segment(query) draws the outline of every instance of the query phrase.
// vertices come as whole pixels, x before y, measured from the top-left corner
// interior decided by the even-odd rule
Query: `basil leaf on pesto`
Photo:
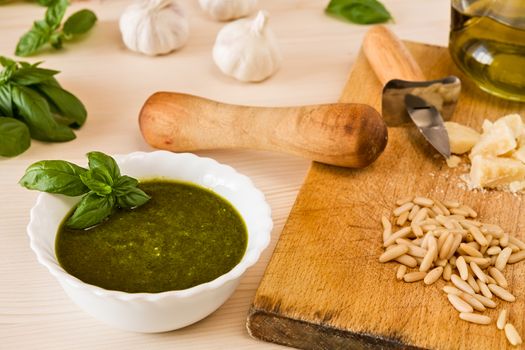
[[[27,169],[25,174],[19,182],[22,186],[32,190],[36,190],[44,192],[61,194],[69,196],[78,196],[89,192],[89,188],[80,180],[80,175],[88,171],[87,170],[72,163],[66,161],[56,160],[49,160],[45,161],[40,161],[33,164]]]
[[[113,158],[101,152],[89,152],[87,155],[90,169],[97,169],[105,178],[107,183],[113,185],[114,181],[120,177],[120,170],[117,164]]]
[[[112,193],[112,189],[111,185],[105,182],[105,176],[101,174],[101,172],[96,169],[92,169],[80,175],[81,180],[89,189],[95,193],[100,196],[104,196]]]
[[[77,206],[73,214],[66,222],[67,227],[75,229],[81,229],[90,227],[99,224],[113,212],[115,205],[115,197],[110,195],[102,197],[93,192],[91,192],[83,197]]]
[[[117,203],[120,208],[129,209],[137,207],[142,205],[148,201],[151,197],[144,192],[140,189],[136,187],[130,189],[127,193],[121,196],[117,197]]]
[[[35,163],[28,168],[19,183],[28,189],[71,196],[84,195],[75,209],[73,214],[66,224],[69,228],[78,229],[85,229],[100,223],[113,212],[116,208],[133,209],[146,203],[151,197],[137,187],[139,182],[135,179],[126,175],[122,176],[115,160],[111,157],[101,152],[91,152],[87,154],[89,165],[89,170],[66,161],[56,160],[42,161]],[[0,156],[4,146],[0,141]],[[2,127],[0,123],[0,136],[2,136]],[[13,118],[0,118],[0,120]]]

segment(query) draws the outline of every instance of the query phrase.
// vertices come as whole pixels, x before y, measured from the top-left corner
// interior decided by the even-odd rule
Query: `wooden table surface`
[[[70,10],[88,6],[96,12],[100,20],[90,35],[80,42],[67,45],[61,52],[45,52],[27,60],[33,61],[45,60],[44,67],[60,70],[58,80],[85,103],[89,113],[87,123],[77,134],[77,140],[61,144],[46,144],[34,141],[30,149],[22,155],[13,159],[0,159],[0,349],[279,349],[283,347],[258,341],[249,337],[245,328],[246,314],[309,165],[309,161],[285,155],[243,150],[198,152],[232,166],[250,177],[265,194],[272,209],[275,226],[272,235],[272,242],[257,264],[248,271],[235,293],[220,309],[202,321],[180,330],[161,334],[136,334],[113,329],[88,316],[69,300],[55,279],[39,264],[30,248],[25,230],[37,194],[23,189],[16,183],[30,163],[43,159],[65,159],[75,162],[83,162],[85,153],[95,149],[113,154],[152,150],[142,139],[137,124],[137,114],[144,100],[153,92],[159,90],[186,92],[230,103],[275,106],[333,102],[337,100],[359,49],[366,26],[351,25],[325,16],[323,9],[329,1],[309,0],[266,0],[259,3],[270,12],[270,23],[281,44],[284,60],[282,68],[274,77],[260,84],[243,84],[223,76],[211,61],[211,49],[217,32],[224,24],[211,21],[199,9],[196,1],[183,1],[190,19],[191,31],[189,43],[178,52],[166,56],[153,58],[133,54],[123,47],[118,28],[118,17],[129,1],[112,0],[75,3]],[[383,0],[396,20],[390,27],[403,39],[442,45],[447,45],[449,18],[449,2],[440,0]],[[0,55],[12,56],[18,39],[34,20],[43,16],[43,8],[22,1],[0,7]]]

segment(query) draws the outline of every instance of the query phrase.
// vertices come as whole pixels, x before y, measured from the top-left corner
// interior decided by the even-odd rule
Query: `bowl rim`
[[[191,153],[177,153],[165,151],[158,151],[146,152],[138,151],[133,153],[112,155],[118,164],[132,158],[139,157],[153,157],[157,156],[168,157],[187,158],[214,167],[223,168],[232,176],[243,182],[246,187],[259,202],[264,212],[262,218],[257,220],[259,229],[257,233],[265,236],[260,239],[255,239],[256,245],[249,253],[248,247],[240,262],[227,272],[211,281],[203,283],[187,289],[167,291],[156,293],[131,293],[115,290],[110,290],[84,282],[64,270],[59,264],[55,254],[53,254],[53,260],[49,259],[38,243],[36,222],[38,217],[37,213],[49,198],[62,195],[46,193],[39,193],[35,204],[30,211],[30,220],[27,226],[27,232],[30,242],[30,247],[36,255],[38,262],[47,268],[50,272],[60,283],[64,282],[73,287],[91,292],[99,296],[127,301],[141,299],[149,301],[157,301],[168,298],[186,298],[218,288],[241,277],[249,267],[253,266],[259,259],[261,253],[269,246],[273,224],[270,207],[263,193],[255,186],[250,178],[238,172],[232,167],[208,157],[201,157]],[[249,237],[251,231],[247,230]],[[207,188],[214,192],[212,188]],[[200,186],[207,187],[194,183]]]

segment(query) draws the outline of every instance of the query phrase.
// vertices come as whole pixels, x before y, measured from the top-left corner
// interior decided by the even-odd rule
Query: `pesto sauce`
[[[230,203],[215,193],[196,185],[181,182],[158,180],[140,182],[139,187],[152,197],[147,203],[133,210],[118,210],[101,224],[86,230],[69,229],[62,223],[58,231],[55,244],[57,257],[60,264],[66,271],[84,282],[107,289],[132,293],[145,292],[152,293],[185,289],[213,280],[229,271],[239,263],[246,250],[247,242],[247,230],[244,222],[240,215]]]

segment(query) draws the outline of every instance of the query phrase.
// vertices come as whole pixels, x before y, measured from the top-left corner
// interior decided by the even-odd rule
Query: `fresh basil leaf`
[[[140,189],[136,187],[132,188],[125,194],[117,197],[117,204],[120,208],[129,209],[134,208],[140,206],[144,204],[152,198]]]
[[[126,194],[129,192],[138,185],[139,181],[131,177],[125,175],[120,177],[114,182],[113,189],[114,194],[118,197]]]
[[[97,20],[95,13],[87,9],[83,9],[71,15],[65,22],[63,28],[63,32],[67,35],[79,35],[87,33],[94,25]]]
[[[69,5],[68,0],[56,0],[49,4],[45,16],[45,20],[48,25],[53,29],[57,29],[59,27],[68,6]]]
[[[105,178],[97,169],[93,169],[80,175],[81,180],[89,189],[95,193],[100,196],[104,196],[110,194],[112,191],[112,187],[105,182]]]
[[[38,93],[27,87],[19,85],[12,85],[12,98],[14,103],[30,130],[32,137],[38,140],[45,141],[53,141],[57,142],[73,140],[76,136],[71,129],[66,126],[58,124],[53,118],[48,104],[44,97],[40,96]]]
[[[4,85],[0,85],[0,115],[9,117],[13,117],[13,110],[11,92],[11,85],[9,84],[2,84]]]
[[[32,67],[25,67],[19,69],[11,75],[11,80],[18,84],[25,85],[37,84],[49,80],[53,76],[59,73],[59,71],[47,69]]]
[[[59,87],[50,85],[46,84],[40,84],[36,86],[37,90],[49,100],[50,105],[54,105],[59,113],[65,118],[73,120],[75,124],[74,127],[79,127],[83,125],[87,117],[87,112],[81,101],[72,94],[65,90]]]
[[[93,192],[91,192],[83,197],[76,208],[73,214],[66,222],[67,227],[75,229],[85,229],[101,223],[106,218],[113,213],[115,202],[115,197],[110,195],[102,197]]]
[[[92,151],[87,154],[89,166],[90,169],[99,171],[105,178],[107,184],[113,185],[115,180],[117,180],[120,176],[120,170],[115,160],[111,157],[101,152]]]
[[[56,193],[71,196],[78,196],[89,192],[89,188],[82,183],[80,176],[88,170],[69,162],[57,160],[47,160],[37,162],[28,167],[24,175],[19,182],[19,184],[29,189],[52,193]]]
[[[16,65],[16,63],[15,61],[8,58],[4,56],[0,56],[0,65],[3,65],[1,66],[6,67]]]
[[[393,18],[383,4],[376,0],[331,0],[329,4],[325,10],[327,13],[354,23],[361,24],[372,24],[385,22]]]
[[[53,48],[57,49],[61,49],[63,46],[64,34],[61,32],[56,32],[52,34],[50,38],[50,43]]]
[[[29,148],[31,142],[29,130],[25,124],[18,120],[13,118],[0,117],[0,156],[7,157],[13,157],[19,155]]]
[[[16,48],[15,53],[18,56],[28,56],[36,52],[40,48],[47,43],[51,34],[52,30],[45,21],[36,21],[31,29],[20,38]]]
[[[38,3],[43,6],[49,6],[55,2],[57,0],[37,0]]]

